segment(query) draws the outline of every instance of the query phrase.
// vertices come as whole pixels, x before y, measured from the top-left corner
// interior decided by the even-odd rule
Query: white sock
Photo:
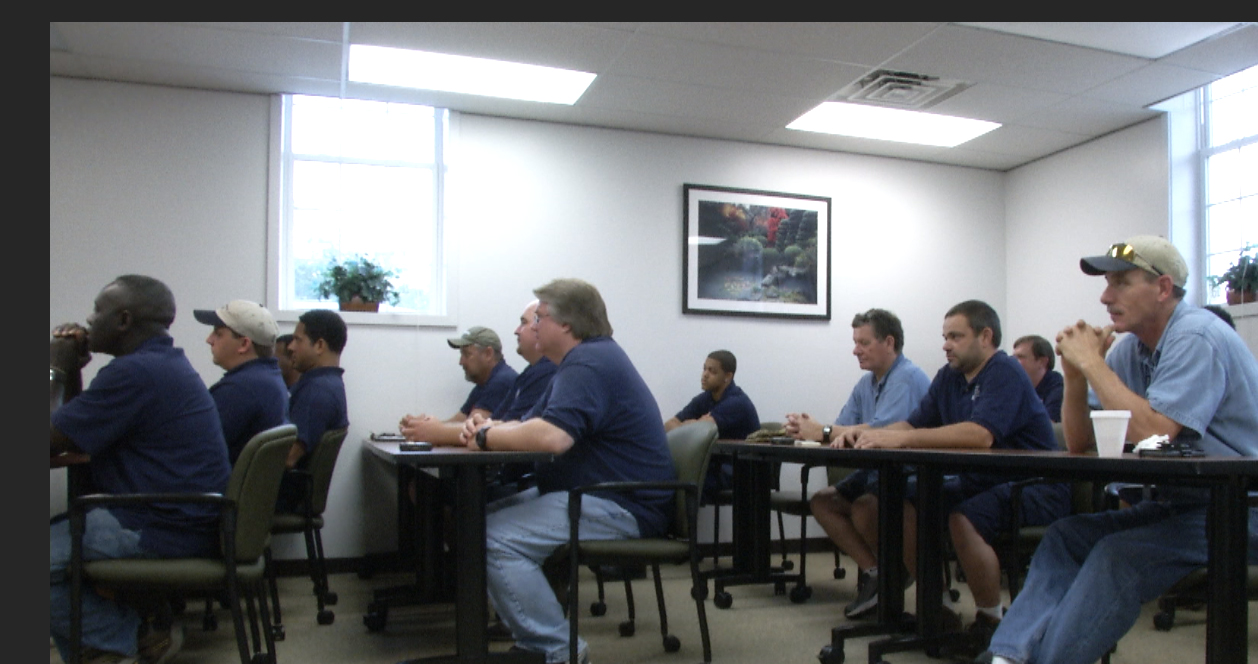
[[[1018,664],[1001,656],[994,656],[992,660],[992,664]]]
[[[1002,605],[998,604],[993,607],[977,607],[978,612],[998,621],[1003,619],[1003,609]]]

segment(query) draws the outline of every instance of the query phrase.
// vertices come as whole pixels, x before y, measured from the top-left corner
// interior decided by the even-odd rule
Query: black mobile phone
[[[775,436],[770,439],[770,443],[774,445],[793,445],[795,442],[795,438],[788,436]]]
[[[371,434],[371,440],[379,442],[400,442],[405,441],[405,437],[399,433],[392,433],[387,432],[383,433],[375,433]]]
[[[431,443],[425,442],[402,442],[399,446],[400,451],[405,452],[422,452],[431,451],[433,447]]]

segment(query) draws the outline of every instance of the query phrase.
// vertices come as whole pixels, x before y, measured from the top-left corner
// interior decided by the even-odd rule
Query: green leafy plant
[[[394,271],[385,269],[379,264],[361,255],[343,260],[331,258],[321,273],[321,280],[316,288],[323,299],[335,298],[341,302],[350,302],[356,299],[362,302],[388,302],[396,305],[400,297],[389,278],[397,276]]]
[[[1258,291],[1258,261],[1252,253],[1256,245],[1247,245],[1241,252],[1236,262],[1220,275],[1207,277],[1212,286],[1226,285],[1227,290],[1237,292]]]

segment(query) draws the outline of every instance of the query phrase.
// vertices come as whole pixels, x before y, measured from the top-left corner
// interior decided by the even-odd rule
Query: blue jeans
[[[488,593],[498,615],[511,632],[520,648],[545,653],[548,663],[567,662],[569,653],[569,627],[561,606],[543,573],[542,564],[549,555],[569,540],[568,493],[560,491],[540,495],[535,487],[490,505],[487,511],[487,571]],[[639,537],[638,525],[632,514],[611,500],[585,495],[582,500],[582,513],[579,525],[581,540],[627,539]],[[578,640],[578,651],[588,648],[583,640]]]
[[[1035,553],[1023,588],[993,636],[988,649],[994,654],[1022,663],[1093,664],[1135,624],[1142,604],[1157,598],[1188,573],[1207,564],[1206,508],[1179,507],[1147,500],[1129,509],[1070,517],[1053,523]],[[1249,563],[1258,563],[1258,510],[1249,510]]]
[[[86,585],[82,594],[83,638],[82,645],[106,651],[132,656],[137,653],[137,634],[141,619],[134,609],[103,597]],[[71,546],[68,520],[59,518],[50,524],[50,632],[64,661],[70,661],[70,612],[71,608],[69,571]],[[140,532],[125,529],[107,509],[95,509],[87,512],[83,546],[84,561],[105,559],[151,557],[140,548]]]

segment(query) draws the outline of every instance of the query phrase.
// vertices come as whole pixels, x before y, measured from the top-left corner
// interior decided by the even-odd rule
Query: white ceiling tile
[[[1065,94],[1005,86],[988,83],[979,83],[927,109],[929,112],[1004,123],[1016,121],[1023,116],[1069,98]]]
[[[1080,96],[1068,99],[1048,107],[1039,112],[1027,115],[1019,120],[1019,124],[1031,127],[1091,136],[1099,136],[1143,121],[1159,115],[1159,112],[1134,106]]]
[[[1258,63],[1258,25],[1250,23],[1243,27],[1190,47],[1164,58],[1160,62],[1206,71],[1223,76],[1230,75]]]
[[[1145,107],[1209,83],[1216,79],[1217,75],[1197,70],[1157,63],[1153,63],[1103,84],[1085,92],[1083,96],[1087,97],[1141,107]]]
[[[926,35],[943,23],[912,22],[892,23],[860,22],[831,23],[819,22],[727,22],[685,23],[646,23],[640,28],[643,33],[685,40],[719,44],[768,52],[791,53],[871,67],[877,66]]]
[[[1236,22],[989,22],[981,23],[965,22],[964,25],[1134,56],[1155,59],[1185,48],[1236,26]]]
[[[1086,134],[1052,130],[1018,125],[1005,125],[998,129],[978,137],[960,146],[973,151],[1027,157],[1037,157],[1056,152],[1087,141],[1090,137]]]

